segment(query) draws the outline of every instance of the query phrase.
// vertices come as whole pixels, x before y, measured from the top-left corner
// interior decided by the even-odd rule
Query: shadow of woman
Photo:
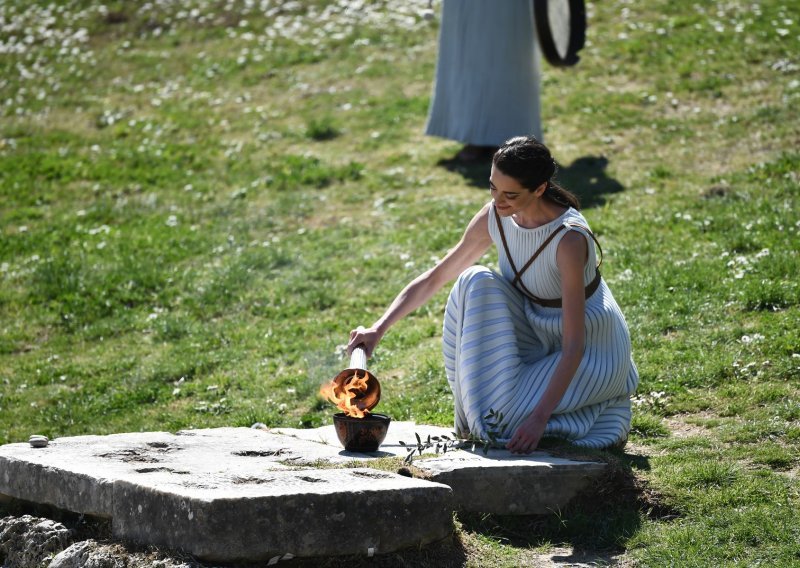
[[[487,536],[492,539],[501,541],[510,546],[527,550],[545,545],[554,546],[557,550],[550,561],[557,562],[613,564],[616,556],[624,552],[626,540],[640,530],[643,517],[665,522],[675,519],[680,513],[666,504],[663,496],[649,486],[636,472],[650,470],[649,458],[616,450],[586,451],[606,456],[609,466],[607,474],[591,484],[561,509],[545,515],[509,516],[458,513],[463,530]]]
[[[568,165],[558,164],[555,180],[563,186],[577,195],[583,208],[602,206],[606,201],[607,195],[623,191],[625,187],[617,180],[608,176],[606,172],[609,162],[605,156],[584,156],[577,159]],[[491,157],[487,156],[483,159],[466,162],[453,158],[439,160],[438,165],[452,172],[460,174],[468,184],[480,189],[487,189],[491,166]]]
[[[624,187],[619,181],[608,176],[606,172],[609,162],[605,156],[585,156],[577,159],[567,166],[559,165],[556,175],[556,180],[562,185],[577,195],[580,200],[582,207],[588,208],[602,206],[606,201],[606,196],[623,191]]]

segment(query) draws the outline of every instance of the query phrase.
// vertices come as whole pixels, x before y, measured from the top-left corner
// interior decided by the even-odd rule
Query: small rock
[[[29,439],[29,444],[35,448],[39,448],[48,446],[49,440],[46,436],[40,435],[31,435]]]
[[[123,545],[110,543],[100,543],[93,539],[80,542],[76,542],[53,558],[48,568],[118,568],[123,566],[129,568],[200,568],[202,566],[192,561],[186,562],[172,557],[156,558],[152,553],[130,552]]]

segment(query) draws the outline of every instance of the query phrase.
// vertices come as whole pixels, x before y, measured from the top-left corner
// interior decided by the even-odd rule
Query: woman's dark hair
[[[524,187],[531,191],[539,187],[542,183],[547,182],[543,197],[559,205],[580,209],[580,204],[576,195],[552,181],[557,169],[556,163],[547,147],[532,136],[519,136],[507,140],[494,154],[492,160],[493,165],[503,173],[515,179]]]

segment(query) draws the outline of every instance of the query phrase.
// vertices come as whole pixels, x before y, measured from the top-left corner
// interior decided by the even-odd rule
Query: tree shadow
[[[608,176],[606,171],[610,161],[604,156],[584,156],[577,159],[568,165],[558,164],[555,181],[578,196],[582,207],[587,208],[602,206],[606,201],[608,195],[623,191],[625,187],[617,180]],[[485,157],[481,159],[468,162],[463,162],[454,157],[438,160],[437,165],[449,171],[461,175],[468,184],[479,189],[487,189],[491,166],[491,157]]]

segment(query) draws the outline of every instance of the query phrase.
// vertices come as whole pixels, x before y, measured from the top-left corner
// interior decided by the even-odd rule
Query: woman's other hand
[[[347,345],[347,354],[350,356],[355,348],[360,347],[364,349],[367,358],[371,357],[375,348],[382,338],[382,334],[374,327],[369,328],[359,327],[350,332],[349,341]]]
[[[516,454],[529,454],[535,450],[541,438],[547,424],[547,420],[541,420],[534,411],[522,422],[506,445],[507,449]]]

